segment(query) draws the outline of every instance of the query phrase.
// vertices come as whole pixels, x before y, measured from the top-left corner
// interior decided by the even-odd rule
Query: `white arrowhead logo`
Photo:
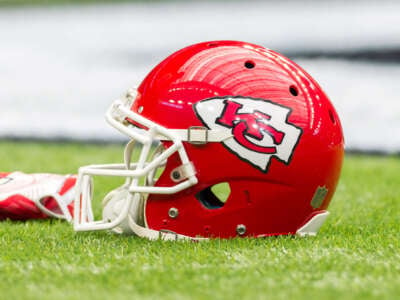
[[[226,97],[218,97],[206,99],[196,103],[194,106],[195,112],[204,125],[210,129],[215,129],[231,133],[233,138],[228,139],[222,142],[229,150],[242,159],[250,163],[264,172],[267,172],[271,157],[275,157],[284,163],[289,164],[294,150],[299,141],[302,130],[287,121],[291,111],[290,108],[279,105],[267,100],[244,97],[239,97],[228,96]]]

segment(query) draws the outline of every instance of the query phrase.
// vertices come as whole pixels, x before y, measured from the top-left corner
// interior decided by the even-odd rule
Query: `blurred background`
[[[89,1],[40,0],[24,1],[0,0],[0,139],[73,140],[92,142],[119,142],[127,139],[106,124],[103,117],[107,107],[130,87],[137,85],[156,64],[172,52],[193,43],[209,40],[228,39],[247,41],[279,51],[303,66],[321,85],[330,97],[341,117],[348,151],[379,153],[400,153],[400,1],[233,1]]]

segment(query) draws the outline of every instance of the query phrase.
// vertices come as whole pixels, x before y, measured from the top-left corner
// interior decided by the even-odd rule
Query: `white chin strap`
[[[140,237],[146,238],[150,240],[156,240],[160,239],[161,240],[182,241],[186,240],[199,241],[206,241],[209,239],[205,238],[194,238],[169,231],[159,231],[140,226],[129,216],[129,225],[132,230],[133,233]]]
[[[157,240],[159,239],[163,240],[182,241],[186,240],[199,241],[206,241],[209,239],[205,238],[195,238],[179,234],[166,230],[165,231],[161,230],[159,231],[148,228],[149,227],[140,226],[132,216],[132,214],[128,214],[128,223],[130,228],[134,234],[140,237],[146,238],[150,240]]]

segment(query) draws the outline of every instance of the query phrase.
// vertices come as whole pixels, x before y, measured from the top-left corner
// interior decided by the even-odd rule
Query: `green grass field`
[[[316,238],[300,238],[286,237],[254,239],[215,240],[206,243],[149,241],[133,237],[117,236],[107,232],[75,234],[70,225],[61,221],[1,222],[0,230],[0,299],[221,299],[400,299],[400,158],[394,157],[348,156],[345,161],[341,181],[330,209],[332,214]],[[26,172],[41,172],[74,173],[79,166],[91,163],[121,162],[122,156],[122,146],[114,145],[108,146],[68,144],[0,142],[0,159],[1,171],[22,170]],[[105,193],[109,187],[104,180],[100,193]]]

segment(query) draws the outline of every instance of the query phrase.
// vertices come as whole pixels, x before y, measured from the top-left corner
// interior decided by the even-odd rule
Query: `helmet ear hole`
[[[217,209],[223,207],[228,199],[231,191],[230,192],[230,187],[228,182],[222,182],[209,187],[203,190],[196,194],[196,198],[202,203],[202,205],[209,209]]]
[[[221,183],[216,184],[212,186],[211,185],[211,190],[216,197],[223,203],[225,204],[230,194],[230,186],[228,182],[223,182]]]

